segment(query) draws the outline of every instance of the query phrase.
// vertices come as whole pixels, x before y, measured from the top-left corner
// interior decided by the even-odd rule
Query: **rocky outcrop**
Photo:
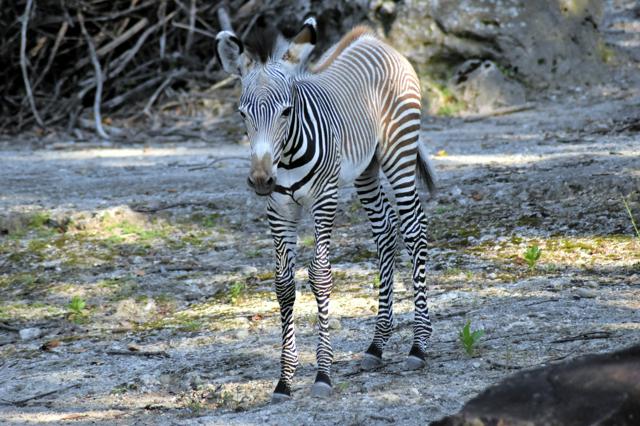
[[[449,84],[453,92],[458,99],[464,102],[468,109],[480,113],[488,113],[501,108],[524,104],[526,99],[524,87],[517,82],[506,77],[494,62],[487,60],[479,60],[475,59],[464,62],[455,73]]]
[[[367,0],[344,2],[333,0],[305,0],[291,5],[289,1],[272,8],[271,13],[282,27],[295,29],[306,15],[314,14],[318,17],[319,29],[322,37],[320,49],[335,41],[347,30],[357,23],[368,21],[396,47],[409,58],[421,75],[446,74],[469,59],[490,59],[516,78],[535,88],[568,84],[580,84],[600,80],[603,75],[601,60],[605,49],[600,37],[599,28],[603,12],[600,0],[399,0],[395,1]]]
[[[518,373],[489,388],[475,398],[469,401],[458,414],[431,423],[431,426],[468,426],[501,425],[527,426],[550,425],[576,426],[588,424],[593,425],[611,425],[626,426],[637,425],[640,418],[640,344],[636,346],[614,353],[585,356],[559,364]]]

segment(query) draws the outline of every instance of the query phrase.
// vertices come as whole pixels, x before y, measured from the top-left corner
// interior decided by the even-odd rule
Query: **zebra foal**
[[[414,339],[406,363],[408,369],[417,369],[425,366],[425,346],[432,330],[427,304],[425,277],[426,249],[426,221],[416,189],[416,177],[421,177],[433,191],[435,179],[424,149],[419,144],[421,98],[419,81],[412,67],[405,58],[370,32],[366,27],[357,27],[347,34],[322,57],[314,67],[309,64],[309,57],[316,42],[316,22],[310,17],[291,41],[276,37],[272,44],[263,39],[254,49],[240,41],[231,30],[217,34],[216,52],[225,72],[241,76],[242,91],[238,109],[244,120],[251,146],[251,168],[247,183],[259,195],[268,196],[268,219],[275,246],[276,269],[275,288],[280,307],[282,326],[281,374],[272,398],[274,403],[291,398],[291,381],[298,364],[293,315],[295,295],[294,266],[297,236],[296,229],[303,206],[310,207],[314,222],[315,254],[309,268],[309,281],[318,306],[317,376],[311,391],[314,396],[325,396],[331,393],[330,369],[333,357],[328,328],[328,307],[332,284],[329,256],[329,246],[337,205],[339,182],[354,182],[360,200],[369,218],[377,247],[380,275],[379,305],[373,339],[360,365],[366,370],[382,365],[382,353],[393,327],[393,279],[397,234],[397,218],[406,247],[413,260],[414,316]],[[384,194],[380,179],[380,169],[388,179],[397,202],[398,214]]]

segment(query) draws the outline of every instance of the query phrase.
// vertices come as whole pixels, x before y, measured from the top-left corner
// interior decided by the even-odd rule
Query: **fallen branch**
[[[94,113],[95,127],[98,135],[104,139],[110,139],[109,135],[107,134],[102,125],[101,113],[100,109],[103,86],[103,74],[93,42],[86,28],[82,13],[78,10],[77,15],[81,30],[87,43],[92,64],[93,64],[95,72],[96,90],[94,98]]]
[[[214,165],[220,162],[228,160],[240,160],[249,162],[251,160],[245,157],[234,156],[230,156],[228,157],[223,157],[215,159],[205,165],[201,166],[192,167],[187,170],[189,171],[193,171],[200,170],[212,167]]]
[[[20,328],[13,327],[9,325],[2,322],[0,322],[0,329],[2,329],[8,331],[19,333],[20,329]]]
[[[45,127],[43,121],[38,112],[32,90],[28,74],[26,53],[27,33],[28,26],[33,0],[27,0],[24,14],[22,18],[21,33],[20,56],[20,63],[23,79],[28,100],[34,117],[37,123],[41,127]]]
[[[153,213],[164,210],[175,208],[193,206],[205,206],[210,207],[212,202],[179,202],[177,203],[170,204],[163,206],[153,207],[133,206],[129,206],[133,211],[141,213]]]
[[[524,368],[523,366],[506,364],[501,363],[489,360],[490,359],[485,359],[485,360],[491,367],[504,369],[509,370],[518,370]]]
[[[38,399],[68,390],[72,388],[80,387],[80,383],[75,384],[71,385],[50,391],[34,395],[34,396],[30,397],[20,400],[15,401],[0,399],[0,403],[7,405],[24,406],[28,402],[33,400]]]
[[[612,334],[607,331],[594,331],[592,332],[588,332],[577,335],[564,338],[556,339],[550,343],[563,343],[567,342],[587,340],[604,339],[610,338]]]
[[[114,350],[110,350],[105,352],[105,353],[109,355],[124,356],[132,356],[151,357],[170,358],[169,354],[163,351],[126,351]]]
[[[556,302],[560,300],[559,298],[550,298],[552,299],[547,299],[530,303],[525,305],[526,306],[532,306],[541,304],[546,303],[552,302]]]
[[[480,121],[484,119],[497,116],[501,116],[523,111],[534,109],[537,105],[534,103],[524,103],[524,104],[507,107],[499,108],[493,111],[486,113],[469,115],[463,118],[464,122],[473,122]]]

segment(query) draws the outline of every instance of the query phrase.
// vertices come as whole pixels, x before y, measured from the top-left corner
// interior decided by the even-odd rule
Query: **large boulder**
[[[598,29],[603,14],[601,0],[445,0],[417,1],[405,0],[398,3],[395,9],[395,18],[389,27],[388,36],[392,43],[400,48],[424,73],[432,63],[458,64],[468,59],[491,59],[510,71],[533,87],[592,82],[602,78],[601,54],[602,43]]]
[[[435,72],[450,73],[468,59],[490,59],[518,79],[535,88],[568,84],[579,84],[596,81],[603,77],[602,57],[606,52],[600,37],[599,28],[603,15],[602,2],[597,0],[361,0],[350,2],[334,0],[304,0],[297,2],[270,2],[268,12],[280,27],[292,32],[306,16],[313,14],[317,17],[321,36],[319,51],[340,38],[349,29],[360,22],[368,22],[409,58],[422,76],[431,76]]]
[[[516,426],[569,426],[592,425],[630,426],[640,424],[640,344],[618,352],[585,356],[558,364],[518,373],[489,388],[468,402],[459,413],[431,423],[431,426],[486,426],[493,425]]]
[[[475,59],[467,61],[461,65],[455,73],[449,84],[455,95],[467,105],[468,109],[480,113],[488,113],[501,108],[524,104],[526,99],[524,89],[521,84],[506,77],[500,70],[496,64],[489,60],[479,60]]]

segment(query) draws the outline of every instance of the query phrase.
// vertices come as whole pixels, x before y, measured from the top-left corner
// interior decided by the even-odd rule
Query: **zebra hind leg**
[[[406,369],[418,369],[425,366],[425,357],[426,344],[432,332],[432,328],[427,304],[426,287],[426,257],[427,253],[426,226],[426,218],[416,188],[416,153],[409,151],[403,154],[382,161],[383,170],[392,187],[397,204],[401,224],[400,228],[406,248],[412,258],[413,264],[412,272],[415,310],[414,315],[414,340],[406,362]]]
[[[315,251],[314,258],[309,267],[309,281],[317,303],[318,311],[318,324],[319,340],[316,351],[317,371],[315,382],[311,390],[311,395],[317,397],[327,397],[333,392],[330,377],[330,372],[333,360],[333,352],[330,340],[328,322],[330,296],[333,284],[329,259],[329,247],[332,229],[337,209],[337,187],[332,186],[323,192],[322,197],[315,201],[313,208],[313,212],[315,231]]]
[[[391,334],[394,323],[393,308],[393,278],[395,263],[395,256],[397,244],[397,218],[394,208],[385,196],[380,180],[378,163],[374,160],[371,165],[361,176],[356,179],[355,184],[360,201],[366,212],[371,225],[373,235],[376,243],[379,266],[380,285],[378,310],[373,341],[365,352],[361,365],[362,370],[372,370],[382,365],[382,353]]]
[[[278,403],[291,399],[291,382],[299,363],[293,316],[293,310],[296,293],[294,274],[295,251],[297,239],[297,234],[296,230],[299,212],[299,208],[295,206],[280,205],[271,197],[268,208],[268,218],[274,242],[276,259],[275,289],[280,308],[282,330],[281,375],[272,397],[272,403]]]

